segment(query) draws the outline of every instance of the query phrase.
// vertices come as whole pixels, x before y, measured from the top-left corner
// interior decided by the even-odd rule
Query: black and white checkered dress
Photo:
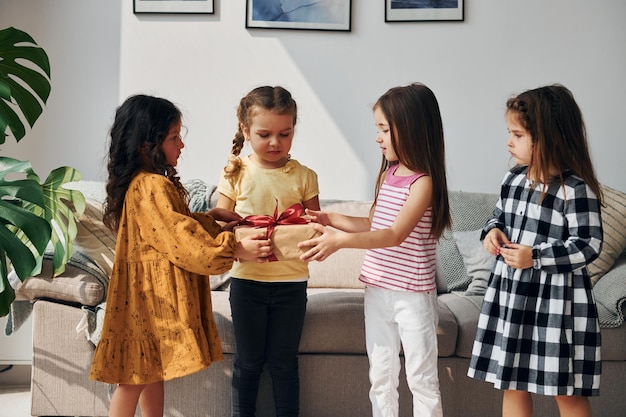
[[[542,203],[540,187],[532,187],[526,176],[526,167],[512,169],[505,177],[494,216],[486,225],[483,234],[496,226],[504,231],[512,242],[533,247],[534,268],[521,270],[508,267],[500,256],[496,261],[482,307],[468,375],[474,378],[490,382],[498,389],[512,389],[547,395],[569,395],[592,396],[599,395],[601,367],[599,322],[586,265],[599,255],[603,236],[599,202],[589,187],[579,177],[569,174],[564,177],[564,187],[557,183],[550,185]]]

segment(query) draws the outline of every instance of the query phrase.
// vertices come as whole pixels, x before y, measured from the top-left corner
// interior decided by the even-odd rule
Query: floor
[[[27,385],[26,387],[16,388],[8,388],[0,387],[0,417],[31,417],[30,408],[30,389]]]
[[[0,417],[31,417],[30,408],[30,366],[26,365],[0,365]]]

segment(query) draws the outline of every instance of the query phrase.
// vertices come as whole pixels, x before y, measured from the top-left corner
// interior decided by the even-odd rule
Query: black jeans
[[[236,347],[232,384],[232,417],[254,417],[260,376],[266,362],[272,378],[276,417],[294,417],[299,415],[299,387],[298,350],[305,315],[307,298],[306,294],[307,282],[269,283],[233,278],[230,289],[230,299]]]

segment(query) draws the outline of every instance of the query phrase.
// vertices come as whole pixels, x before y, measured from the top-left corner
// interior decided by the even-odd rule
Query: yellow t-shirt
[[[243,217],[250,215],[273,215],[277,203],[279,216],[286,208],[297,203],[302,203],[313,198],[319,194],[317,175],[314,171],[294,160],[289,160],[286,165],[280,168],[270,169],[262,168],[254,164],[249,157],[242,157],[241,171],[234,177],[227,179],[222,175],[218,184],[218,191],[235,202],[235,211]],[[235,262],[231,271],[231,275],[238,278],[249,279],[259,281],[280,281],[301,280],[308,277],[308,265],[304,262],[295,260],[293,261],[280,261],[264,263],[248,262]]]

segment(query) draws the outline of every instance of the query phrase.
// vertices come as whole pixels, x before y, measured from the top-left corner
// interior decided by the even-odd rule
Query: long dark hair
[[[581,178],[593,190],[602,205],[603,197],[601,186],[595,174],[589,151],[586,131],[581,111],[570,90],[559,84],[555,84],[526,91],[508,100],[506,104],[507,113],[516,116],[521,125],[528,131],[532,139],[532,149],[531,158],[528,168],[528,174],[531,179],[547,183],[556,179],[563,185],[563,172],[570,171]],[[550,169],[558,171],[556,178],[552,178]]]
[[[245,96],[240,101],[237,111],[238,125],[238,129],[232,142],[233,143],[228,163],[224,169],[226,179],[236,176],[241,166],[239,155],[243,147],[245,140],[242,128],[242,125],[249,128],[256,111],[261,110],[267,110],[280,115],[293,115],[293,124],[295,127],[297,120],[297,105],[290,92],[281,86],[262,86],[253,89]]]
[[[389,123],[392,146],[400,162],[412,171],[423,172],[431,177],[433,186],[432,204],[432,222],[431,235],[436,238],[440,237],[446,229],[451,226],[451,222],[445,164],[445,152],[443,128],[439,106],[434,94],[426,85],[419,83],[413,83],[407,86],[391,88],[379,98],[373,107],[380,109]],[[390,164],[383,156],[381,165],[376,185],[375,198],[377,199],[382,179]]]
[[[183,197],[187,199],[187,194],[178,177],[175,167],[168,164],[162,151],[161,146],[173,124],[181,121],[182,116],[180,110],[171,102],[165,99],[144,95],[135,95],[128,98],[122,105],[117,108],[114,122],[110,130],[110,146],[108,154],[108,179],[106,185],[107,194],[104,206],[103,223],[112,230],[117,231],[125,199],[126,192],[133,177],[141,170],[145,170],[163,175],[170,179]]]

